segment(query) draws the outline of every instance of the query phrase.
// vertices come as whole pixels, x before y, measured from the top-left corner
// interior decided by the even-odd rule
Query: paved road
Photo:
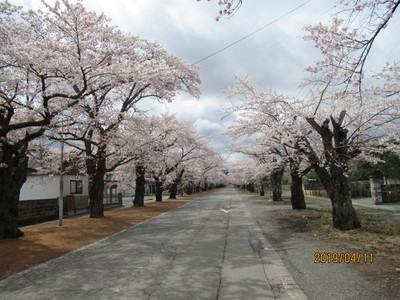
[[[189,204],[126,230],[103,240],[46,263],[8,277],[0,282],[0,299],[148,299],[307,299],[287,270],[278,255],[265,238],[243,202],[240,194],[231,187],[194,201]]]

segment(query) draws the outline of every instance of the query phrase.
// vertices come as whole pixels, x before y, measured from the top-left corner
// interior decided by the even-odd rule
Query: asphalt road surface
[[[242,199],[242,195],[233,188],[227,188],[128,229],[98,242],[6,278],[0,282],[0,300],[31,299],[193,299],[307,299],[295,282],[278,255],[265,238]]]

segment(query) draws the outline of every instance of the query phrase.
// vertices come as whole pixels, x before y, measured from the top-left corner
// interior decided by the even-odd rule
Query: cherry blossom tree
[[[197,98],[199,93],[197,85],[200,81],[196,67],[191,66],[175,56],[168,53],[157,43],[152,43],[137,37],[114,30],[110,36],[100,36],[94,37],[102,41],[102,48],[106,50],[108,55],[102,58],[107,65],[108,71],[98,80],[88,85],[89,95],[83,98],[77,106],[64,112],[63,117],[64,127],[63,138],[67,141],[72,141],[70,145],[82,149],[86,157],[86,169],[89,179],[90,216],[95,218],[104,216],[103,205],[104,175],[108,172],[112,172],[120,165],[134,159],[121,153],[126,141],[121,141],[118,131],[121,122],[137,110],[137,102],[149,99],[171,102],[178,92],[187,92]],[[64,17],[83,24],[84,20],[78,12],[84,9],[79,5],[68,5],[63,13]],[[142,167],[137,166],[138,172],[143,172]],[[115,155],[119,159],[111,159]],[[96,53],[91,54],[96,58]]]
[[[239,145],[235,147],[234,151],[242,153],[253,158],[263,165],[264,177],[269,175],[272,186],[274,201],[281,201],[281,179],[285,166],[289,167],[292,180],[291,188],[292,192],[291,200],[293,209],[302,209],[306,208],[302,186],[302,178],[309,170],[309,165],[305,156],[300,152],[302,140],[309,133],[304,128],[304,119],[300,118],[298,113],[307,109],[302,102],[292,97],[279,94],[274,91],[270,92],[258,91],[246,78],[237,78],[237,85],[233,88],[226,91],[227,97],[231,99],[239,97],[240,103],[232,103],[229,113],[234,114],[238,117],[235,123],[230,129],[229,133],[235,140],[248,136],[249,138],[239,140]]]
[[[400,3],[400,1],[388,0],[339,0],[339,13],[333,16],[327,25],[320,23],[306,28],[308,34],[304,39],[314,41],[316,47],[320,50],[323,55],[322,59],[316,61],[315,67],[309,67],[308,70],[316,75],[307,79],[320,86],[322,90],[332,87],[343,90],[350,88],[358,88],[361,97],[362,83],[369,74],[366,68],[372,50],[382,32],[388,27],[390,27],[390,22],[394,17]]]
[[[13,6],[6,1],[0,4],[0,31],[1,37],[0,72],[0,178],[2,183],[0,187],[0,238],[14,238],[24,234],[17,228],[19,191],[26,180],[26,173],[28,162],[27,153],[29,142],[42,135],[60,112],[77,104],[88,92],[88,86],[98,80],[100,75],[107,72],[108,66],[105,60],[108,56],[99,36],[110,37],[113,30],[105,24],[106,18],[85,12],[80,4],[76,5],[75,18],[78,14],[80,23],[65,19],[61,12],[60,3],[56,3],[54,7],[45,4],[46,12],[36,11],[24,12],[22,8]],[[64,6],[69,6],[68,1],[63,1]]]
[[[206,182],[211,183],[210,179],[215,177],[209,176],[216,168],[223,168],[221,157],[215,152],[207,148],[207,139],[196,132],[194,127],[190,122],[184,121],[177,121],[174,115],[167,114],[159,116],[154,116],[144,114],[134,116],[135,123],[130,122],[128,123],[124,122],[121,127],[126,133],[125,139],[128,150],[125,150],[128,158],[132,158],[130,162],[117,168],[113,174],[114,178],[125,182],[131,178],[136,178],[135,191],[135,197],[134,206],[144,206],[144,184],[146,178],[154,178],[156,185],[156,201],[162,201],[162,193],[165,188],[170,188],[172,198],[176,196],[178,184],[189,177],[198,182]]]
[[[157,146],[152,149],[151,158],[140,165],[145,165],[146,173],[156,181],[156,201],[162,201],[162,193],[165,188],[169,189],[171,199],[176,199],[179,185],[189,178],[194,182],[199,183],[205,183],[209,174],[217,168],[223,168],[221,157],[215,152],[209,149],[207,145],[208,139],[197,132],[192,123],[185,121],[181,121],[171,120],[171,116],[166,116],[166,120],[160,120],[158,132],[164,132],[158,138]]]
[[[52,176],[52,175],[61,174],[61,170],[64,174],[85,175],[85,163],[83,159],[83,153],[74,147],[65,147],[62,149],[54,145],[56,142],[48,140],[45,136],[32,142],[28,151],[28,156],[31,163],[30,168],[34,169],[35,174],[40,174]],[[61,151],[62,153],[63,161],[61,162]],[[61,165],[62,163],[62,171],[61,169]]]
[[[91,217],[102,217],[104,213],[102,204],[105,174],[114,170],[118,166],[133,158],[121,153],[122,146],[111,150],[110,145],[126,144],[126,141],[118,141],[118,129],[122,121],[127,118],[130,113],[137,111],[136,104],[148,98],[157,99],[161,101],[172,101],[177,92],[181,91],[190,93],[197,98],[199,80],[197,71],[195,67],[190,66],[178,58],[169,54],[157,44],[148,42],[135,37],[122,35],[114,38],[114,43],[109,48],[115,47],[119,52],[111,58],[109,64],[114,66],[115,72],[107,75],[107,88],[100,90],[94,88],[92,93],[87,97],[76,107],[70,110],[68,129],[67,135],[69,140],[82,141],[85,148],[87,172],[89,176],[89,189]],[[143,167],[138,165],[137,170],[141,175],[137,179],[143,181],[144,172]],[[117,155],[120,159],[116,160],[114,164],[110,164],[112,155]]]
[[[399,144],[394,142],[399,132],[399,99],[384,97],[383,91],[389,87],[385,83],[381,88],[373,87],[363,92],[363,102],[358,96],[360,91],[332,92],[328,101],[321,106],[320,98],[313,99],[303,102],[269,92],[257,92],[246,80],[242,80],[241,85],[232,91],[231,95],[240,94],[249,99],[240,107],[244,111],[232,133],[238,135],[260,133],[264,139],[258,138],[254,143],[264,147],[265,153],[275,153],[286,154],[289,161],[294,160],[295,166],[306,160],[304,167],[308,168],[307,163],[317,172],[332,202],[333,226],[339,229],[345,230],[359,227],[359,222],[351,201],[348,177],[348,165],[350,161],[357,157],[367,158],[373,146],[378,144],[395,149]],[[322,118],[321,124],[316,120]],[[314,113],[317,106],[319,111]],[[332,117],[324,119],[327,115]]]
[[[222,6],[221,7],[216,18],[217,22],[221,18],[225,16],[231,16],[241,7],[243,0],[218,0],[218,5]],[[196,1],[200,1],[202,0],[198,0]],[[207,0],[209,1],[211,0]]]
[[[159,127],[164,128],[165,132],[158,146],[153,154],[153,158],[147,169],[150,176],[155,180],[156,190],[156,201],[161,202],[163,192],[166,187],[168,180],[177,169],[185,158],[187,154],[182,152],[184,152],[190,137],[195,133],[192,125],[188,122],[177,121],[173,115],[166,115],[164,120],[161,120]]]
[[[190,160],[185,163],[185,171],[184,175],[182,179],[182,185],[187,187],[187,190],[190,191],[190,186],[194,191],[197,188],[207,190],[213,187],[224,185],[227,183],[225,174],[223,172],[225,162],[221,155],[214,151],[208,148],[197,149],[196,157]]]
[[[61,128],[60,123],[65,126],[64,138],[71,140],[74,136],[82,141],[86,155],[86,167],[91,178],[92,217],[102,216],[101,197],[107,157],[105,143],[116,138],[115,134],[119,123],[134,107],[139,100],[151,97],[171,102],[177,91],[186,91],[197,96],[198,74],[196,68],[188,65],[176,57],[169,54],[159,45],[122,33],[110,25],[105,16],[86,11],[80,1],[73,5],[67,0],[62,0],[50,5],[43,1],[44,11],[32,11],[26,12],[5,2],[0,6],[1,42],[0,139],[0,176],[2,181],[0,231],[0,238],[18,237],[23,234],[17,227],[19,190],[25,181],[28,158],[26,154],[29,142],[42,135],[51,126]],[[62,111],[63,117],[57,118]],[[70,144],[75,146],[79,143]]]
[[[282,158],[282,156],[277,148],[270,148],[269,140],[265,141],[266,137],[264,134],[263,136],[253,139],[250,138],[245,141],[241,141],[241,143],[233,148],[233,151],[243,154],[253,159],[257,163],[257,167],[253,170],[257,175],[258,181],[257,183],[260,187],[260,196],[264,196],[264,181],[268,179],[272,193],[272,201],[282,201],[282,180],[284,171],[286,167],[286,162]],[[237,135],[244,124],[242,121],[240,126],[231,126],[231,135],[234,139],[238,137],[233,135],[233,131],[235,131]],[[260,123],[259,132],[253,132],[254,135],[260,134],[262,130],[262,126]]]
[[[255,170],[257,170],[259,166],[256,160],[252,159],[248,159],[242,160],[236,162],[231,166],[229,168],[229,172],[228,177],[229,182],[237,186],[242,186],[248,188],[249,186],[257,184],[259,182],[260,178]]]
[[[187,123],[188,127],[185,135],[175,143],[175,147],[172,148],[170,154],[171,161],[174,162],[167,177],[166,183],[168,186],[170,194],[169,199],[176,199],[178,191],[178,186],[181,182],[184,174],[188,168],[191,168],[191,164],[197,159],[206,159],[206,152],[207,147],[208,139],[195,131],[194,126]]]
[[[379,35],[390,23],[399,5],[399,1],[339,1],[345,7],[339,15],[333,17],[328,25],[320,24],[308,27],[309,34],[306,38],[314,41],[316,46],[320,49],[323,57],[307,70],[312,74],[304,81],[311,87],[314,105],[313,115],[308,116],[306,120],[314,131],[319,135],[323,152],[321,156],[309,148],[309,157],[313,167],[324,185],[332,202],[334,228],[347,230],[359,227],[360,225],[355,212],[351,204],[348,177],[348,162],[361,154],[367,155],[368,146],[372,144],[389,145],[396,147],[397,143],[392,143],[398,139],[398,126],[399,110],[398,87],[390,78],[395,77],[398,69],[396,64],[388,64],[380,71],[375,69],[380,66],[368,65],[376,70],[374,75],[378,80],[374,80],[366,71],[366,66],[373,47]]]
[[[175,144],[180,137],[185,124],[176,120],[174,115],[166,114],[159,116],[155,116],[143,114],[136,114],[129,123],[123,125],[122,127],[125,133],[125,139],[127,148],[126,152],[130,162],[117,168],[116,172],[113,175],[116,179],[131,186],[131,178],[136,178],[134,206],[144,206],[144,187],[146,178],[153,177],[156,183],[156,201],[162,201],[163,182],[165,181],[165,174],[168,173],[172,163],[169,156],[170,150]]]

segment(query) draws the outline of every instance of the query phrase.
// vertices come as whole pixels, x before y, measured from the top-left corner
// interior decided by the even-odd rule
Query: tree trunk
[[[105,174],[102,172],[97,172],[94,174],[89,175],[89,196],[90,200],[89,202],[90,214],[90,218],[99,218],[104,217],[104,208],[103,204],[104,192],[105,183],[104,182],[104,178]]]
[[[104,179],[106,172],[106,161],[99,154],[99,157],[89,156],[86,160],[86,165],[87,171],[89,178],[89,199],[90,218],[99,218],[104,217],[104,205],[103,207],[104,190],[105,184]]]
[[[347,192],[339,188],[335,188],[335,194],[334,201],[332,201],[332,205],[333,227],[340,230],[350,230],[361,227],[357,214],[352,204],[350,189],[350,185],[346,184],[348,188]],[[343,188],[344,182],[340,184]]]
[[[89,142],[85,142],[86,160],[86,168],[87,174],[89,178],[89,200],[90,218],[99,218],[104,217],[104,209],[103,205],[104,191],[104,185],[105,187],[104,179],[106,172],[106,154],[105,145],[98,146],[97,152],[93,154],[92,144]]]
[[[265,192],[264,187],[263,180],[260,180],[260,196],[265,196]]]
[[[306,209],[306,205],[305,200],[304,193],[302,185],[302,176],[297,172],[291,172],[291,178],[292,182],[291,187],[291,199],[292,209],[298,209],[296,210]]]
[[[350,184],[347,176],[338,167],[334,170],[332,176],[322,168],[315,167],[317,173],[331,201],[332,207],[332,215],[333,227],[340,230],[350,230],[362,227],[358,219],[357,214],[352,204]]]
[[[173,183],[172,185],[171,183],[170,190],[170,194],[169,199],[178,199],[176,198],[177,196],[177,188],[178,190],[177,185],[178,185],[177,183]]]
[[[136,186],[135,191],[134,206],[136,206],[140,207],[144,206],[145,183],[145,169],[144,167],[140,165],[136,167]]]
[[[247,185],[247,189],[248,191],[253,193],[254,191],[255,193],[254,185],[255,184],[251,183]]]
[[[27,145],[17,146],[19,145],[10,145],[0,141],[0,239],[7,239],[20,237],[24,234],[18,227],[19,201],[20,190],[25,182],[27,177],[28,158],[26,155],[26,149]]]
[[[296,209],[300,210],[302,209],[306,209],[306,206],[304,194],[302,183],[303,173],[300,173],[299,168],[299,164],[294,161],[295,160],[290,160],[290,173],[292,182],[291,185],[291,199],[292,209]],[[309,170],[308,168],[306,172],[310,171]]]
[[[272,189],[272,200],[275,201],[282,201],[282,180],[284,169],[285,168],[281,167],[273,170],[270,176],[271,185]]]
[[[170,190],[170,195],[169,199],[176,199],[178,191],[178,185],[181,181],[184,171],[185,170],[181,170],[180,172],[172,184],[171,183]]]
[[[350,185],[347,174],[348,168],[348,161],[360,153],[358,149],[349,150],[347,135],[348,130],[341,125],[347,112],[342,111],[337,121],[331,115],[330,119],[326,119],[320,126],[313,118],[307,118],[308,123],[319,133],[322,139],[324,148],[324,153],[326,164],[321,164],[315,152],[311,151],[309,155],[309,159],[318,175],[327,192],[332,204],[332,211],[333,227],[340,230],[350,230],[361,227],[355,210],[352,204]],[[331,121],[333,130],[328,127]]]
[[[163,182],[157,179],[155,181],[155,190],[156,198],[156,202],[162,202],[163,186]]]

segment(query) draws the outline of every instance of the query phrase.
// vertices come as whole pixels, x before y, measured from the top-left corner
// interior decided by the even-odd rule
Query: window
[[[71,180],[70,183],[70,193],[73,194],[82,194],[83,192],[83,184],[82,180]]]

